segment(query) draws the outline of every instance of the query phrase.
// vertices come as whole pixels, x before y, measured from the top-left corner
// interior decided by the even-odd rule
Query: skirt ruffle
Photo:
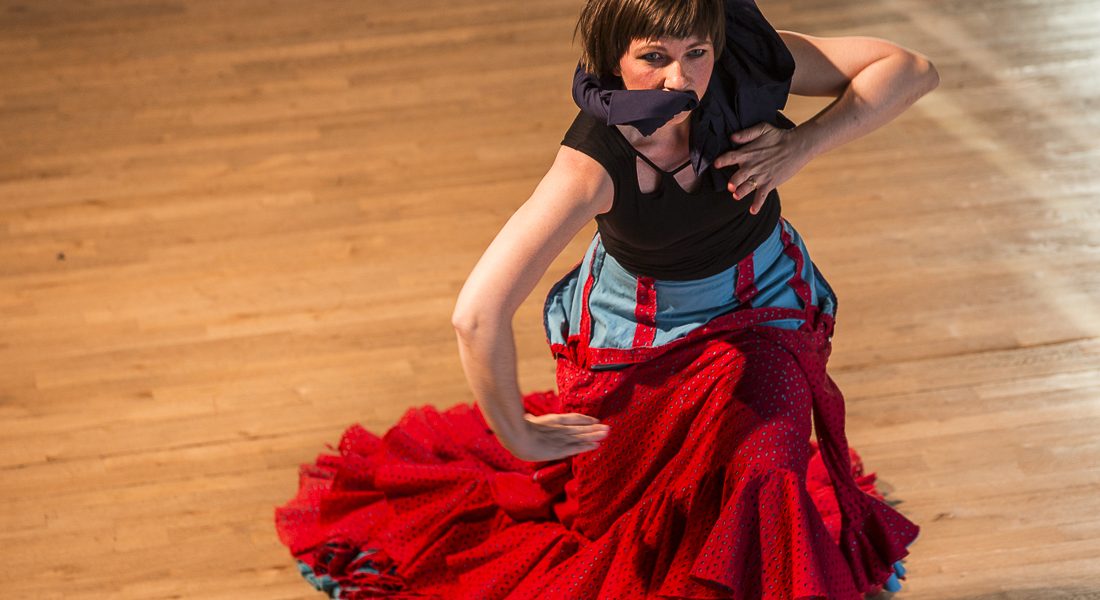
[[[499,444],[476,405],[460,404],[441,412],[430,406],[412,409],[381,438],[354,424],[343,433],[336,454],[320,454],[314,463],[301,466],[297,496],[274,512],[278,535],[297,560],[301,574],[317,589],[334,598],[353,600],[364,598],[764,598],[856,598],[852,582],[834,575],[848,571],[843,554],[842,517],[837,497],[814,441],[808,440],[809,466],[804,477],[791,470],[775,469],[736,474],[732,469],[687,473],[668,468],[658,473],[638,502],[611,516],[610,525],[591,540],[577,528],[578,492],[569,459],[539,464],[518,460]],[[528,393],[522,400],[529,413],[565,412],[554,392]],[[849,448],[851,475],[870,498],[883,499],[855,450]],[[870,591],[897,590],[905,572],[899,559],[888,580],[870,586]],[[875,544],[888,544],[890,535],[871,526]],[[758,589],[767,581],[780,581],[787,589]],[[567,574],[582,569],[588,571],[580,584]],[[855,550],[878,556],[857,542]]]
[[[528,393],[521,399],[529,414],[583,413],[611,427],[599,448],[545,464],[519,461],[499,443],[476,405],[459,404],[441,412],[430,406],[411,409],[381,439],[355,424],[343,433],[337,454],[324,454],[301,468],[298,495],[275,512],[277,531],[310,582],[333,598],[626,599],[660,597],[753,600],[862,600],[864,594],[897,590],[905,573],[901,563],[920,528],[886,503],[846,439],[844,396],[826,372],[834,323],[835,299],[791,226],[782,221],[772,242],[738,263],[736,276],[720,277],[716,289],[734,288],[743,307],[713,316],[659,345],[593,346],[591,303],[602,273],[608,306],[636,321],[631,340],[654,341],[637,330],[652,317],[658,282],[627,278],[616,285],[601,268],[599,245],[552,290],[551,299],[572,288],[566,305],[559,338],[547,338],[557,363],[557,392]],[[778,302],[777,287],[788,286],[798,302]],[[818,295],[806,280],[811,274],[827,293]]]

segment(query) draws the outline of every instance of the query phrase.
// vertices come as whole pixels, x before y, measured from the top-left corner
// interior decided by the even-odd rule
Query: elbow
[[[503,323],[507,322],[504,314],[495,311],[477,310],[468,310],[456,309],[451,318],[451,323],[459,337],[468,338],[480,331],[484,330],[488,331],[497,329]]]
[[[474,331],[477,327],[477,316],[467,311],[461,311],[457,310],[452,314],[451,321],[452,325],[458,334],[462,336],[466,335]]]
[[[461,333],[476,329],[479,314],[483,308],[483,303],[477,302],[471,302],[464,291],[460,294],[452,310],[451,321],[452,325],[457,332]]]
[[[927,57],[920,54],[913,54],[913,70],[917,79],[923,84],[923,90],[925,94],[937,88],[940,82],[940,77],[937,70],[932,62]]]

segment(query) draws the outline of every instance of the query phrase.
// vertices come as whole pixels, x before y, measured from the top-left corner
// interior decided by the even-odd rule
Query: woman
[[[927,58],[874,37],[819,38],[772,28],[750,0],[588,0],[577,26],[584,46],[573,94],[581,108],[547,174],[490,244],[459,294],[454,316],[462,362],[478,405],[412,409],[381,439],[354,425],[341,439],[340,456],[319,455],[316,465],[304,465],[298,497],[276,512],[278,531],[311,582],[334,597],[557,598],[855,598],[897,584],[902,559],[919,528],[884,503],[844,438],[843,397],[825,371],[838,302],[792,225],[781,217],[777,188],[818,154],[881,126],[939,83]],[[520,394],[511,318],[558,254],[591,218],[600,226],[581,261],[552,287],[544,305],[547,340],[557,361],[558,392]],[[779,112],[789,94],[837,96],[827,108],[797,127]],[[819,443],[810,442],[812,418]]]

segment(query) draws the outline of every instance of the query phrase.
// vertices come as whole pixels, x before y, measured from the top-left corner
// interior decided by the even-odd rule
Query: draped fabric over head
[[[679,112],[699,108],[693,117],[690,139],[692,165],[698,173],[703,173],[720,154],[740,146],[729,138],[734,132],[763,121],[785,130],[796,126],[779,111],[785,106],[795,66],[793,57],[777,32],[765,18],[753,0],[725,0],[725,48],[716,61],[707,90],[701,100],[692,92],[656,90],[626,90],[622,78],[611,74],[598,78],[577,64],[572,93],[574,101],[583,110],[609,125],[626,124],[633,126],[642,134],[648,136]]]

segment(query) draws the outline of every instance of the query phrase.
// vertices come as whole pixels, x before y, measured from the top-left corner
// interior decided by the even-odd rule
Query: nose
[[[666,67],[664,75],[664,87],[669,90],[682,91],[688,88],[688,82],[681,64],[679,61],[673,61]]]

